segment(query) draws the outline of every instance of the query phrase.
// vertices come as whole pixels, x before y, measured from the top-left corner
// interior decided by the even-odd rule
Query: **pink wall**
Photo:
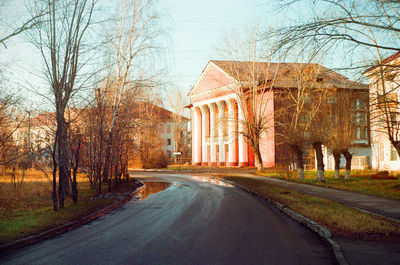
[[[193,121],[194,121],[194,108],[192,107],[190,108],[191,122],[191,141],[192,157],[192,164],[194,164],[194,127],[195,125]]]
[[[229,91],[221,92],[211,92],[213,89],[225,86],[232,84],[232,80],[216,66],[211,62],[206,69],[201,80],[196,84],[196,89],[190,92],[194,95],[207,91],[211,91],[203,95],[199,95],[192,99],[194,103],[208,99],[217,97],[233,93]]]
[[[273,91],[271,91],[269,96],[267,97],[264,96],[264,100],[268,99],[265,104],[267,104],[266,109],[264,115],[268,122],[267,124],[268,130],[263,136],[260,141],[260,145],[261,153],[263,161],[263,167],[275,167],[275,138],[274,132],[275,134],[274,123],[274,101],[273,97],[274,97]]]

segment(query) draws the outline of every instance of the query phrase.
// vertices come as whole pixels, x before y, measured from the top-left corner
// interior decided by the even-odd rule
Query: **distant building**
[[[397,151],[389,139],[389,130],[398,142],[400,139],[399,103],[400,93],[399,85],[400,81],[399,69],[400,61],[400,52],[398,52],[382,61],[380,65],[369,68],[364,74],[369,79],[370,83],[371,111],[373,114],[371,125],[372,157],[372,167],[381,170],[400,170],[400,160]],[[384,84],[381,83],[384,79]]]
[[[177,155],[181,156],[186,157],[190,156],[189,151],[189,140],[188,127],[189,119],[183,116],[175,118],[174,115],[178,115],[172,112],[161,107],[155,106],[160,109],[158,111],[162,122],[161,129],[161,136],[164,141],[165,145],[165,152],[168,157],[172,158]],[[181,121],[181,128],[177,130],[177,118]]]
[[[253,151],[246,142],[242,134],[238,133],[243,129],[237,121],[243,117],[243,111],[238,103],[239,98],[234,91],[235,82],[244,82],[248,80],[236,80],[229,65],[235,64],[241,77],[250,76],[248,62],[236,62],[211,60],[206,66],[189,94],[191,101],[192,161],[193,165],[217,166],[255,166],[255,161]],[[354,137],[353,160],[358,162],[357,167],[363,168],[369,165],[370,148],[368,122],[360,119],[367,116],[368,110],[368,86],[363,84],[351,81],[342,75],[316,64],[309,64],[305,66],[321,68],[321,74],[317,81],[327,88],[334,88],[337,94],[350,89],[353,93],[354,107],[351,111],[355,113],[355,125],[357,129]],[[274,96],[265,102],[268,112],[273,119],[273,133],[261,139],[261,151],[264,167],[274,167],[280,165],[287,165],[291,163],[291,152],[286,144],[280,144],[276,124],[280,121],[273,115],[280,109],[280,103],[276,92],[280,89],[296,89],[294,83],[288,76],[293,73],[295,68],[302,64],[280,63],[256,63],[255,67],[272,69],[271,71],[281,78],[270,87]],[[328,148],[324,148],[326,169],[334,169],[333,158]],[[305,154],[310,167],[314,167],[315,159],[313,151]],[[337,105],[334,95],[327,104]],[[257,71],[261,74],[266,71]]]

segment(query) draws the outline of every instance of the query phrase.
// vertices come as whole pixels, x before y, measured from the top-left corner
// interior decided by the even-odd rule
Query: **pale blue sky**
[[[173,0],[163,0],[162,2],[168,11],[169,15],[167,19],[170,30],[169,32],[171,43],[169,71],[173,83],[183,91],[188,92],[190,88],[195,82],[203,69],[209,60],[218,58],[218,54],[215,49],[219,40],[227,33],[233,31],[240,30],[244,27],[254,23],[272,24],[276,23],[276,19],[269,8],[275,1],[249,0],[211,0],[195,1]]]
[[[163,27],[167,29],[165,36],[168,41],[163,42],[165,53],[161,53],[160,65],[167,64],[165,77],[168,81],[168,88],[175,87],[187,94],[199,76],[209,60],[216,59],[223,59],[218,55],[216,48],[221,39],[231,32],[239,31],[256,23],[266,27],[273,26],[287,25],[294,20],[304,17],[307,12],[306,7],[300,4],[296,7],[288,10],[289,14],[276,12],[278,0],[159,0],[158,8],[162,11],[162,19]],[[23,42],[22,37],[17,37],[7,43],[8,49],[0,49],[1,62],[9,64],[10,70],[15,75],[12,79],[19,83],[31,83],[40,85],[39,78],[32,76],[26,77],[29,71],[38,73],[40,69],[40,59],[36,51]],[[18,21],[18,15],[13,15],[22,7],[25,0],[10,0],[11,6],[9,15]],[[35,99],[34,94],[24,93],[28,98]],[[32,104],[37,104],[34,99]]]

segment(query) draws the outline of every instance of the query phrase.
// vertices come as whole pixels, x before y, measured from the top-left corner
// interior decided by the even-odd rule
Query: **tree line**
[[[29,115],[21,109],[17,94],[6,95],[4,89],[1,90],[1,166],[13,171],[35,167],[41,170],[52,182],[52,198],[54,210],[64,208],[65,198],[69,194],[75,204],[78,200],[78,190],[77,173],[84,173],[88,178],[93,189],[102,194],[105,190],[110,191],[129,179],[128,162],[135,156],[146,162],[149,156],[153,156],[152,161],[165,159],[160,151],[161,145],[158,134],[162,129],[158,115],[159,92],[163,85],[158,70],[149,67],[154,63],[160,50],[158,45],[163,33],[160,21],[160,15],[153,0],[125,1],[112,4],[111,16],[108,12],[110,8],[106,2],[97,0],[43,0],[27,3],[29,18],[18,27],[0,39],[6,48],[6,41],[17,35],[21,36],[34,47],[40,58],[38,75],[45,83],[48,89],[40,90],[28,82],[29,89],[49,102],[55,111],[44,115],[39,107],[29,110]],[[40,140],[32,141],[34,125],[41,128],[40,137],[46,132],[47,136]],[[14,181],[16,186],[22,184],[23,180],[20,176]],[[142,131],[153,131],[152,135],[143,135]],[[29,134],[21,137],[22,127]]]
[[[281,0],[278,5],[278,10],[293,14],[292,10],[304,10],[309,14],[291,25],[269,29],[258,26],[246,29],[243,35],[228,36],[222,43],[220,50],[224,57],[231,61],[230,70],[235,80],[234,92],[238,95],[240,107],[245,110],[245,116],[240,122],[245,129],[242,133],[253,150],[259,169],[263,171],[262,156],[259,150],[261,138],[276,130],[282,144],[289,145],[290,151],[287,156],[293,155],[299,174],[299,178],[304,178],[304,150],[311,146],[315,151],[319,181],[324,181],[324,165],[321,145],[327,146],[332,151],[335,163],[335,177],[339,177],[340,158],[342,154],[346,161],[346,180],[350,175],[352,154],[351,147],[355,146],[354,139],[361,136],[369,142],[370,122],[374,133],[384,133],[400,156],[399,137],[398,64],[384,59],[399,51],[399,21],[400,3],[396,1],[368,0],[359,1],[349,0],[299,0],[291,1]],[[323,85],[325,76],[344,71],[350,73],[361,82],[369,82],[378,89],[368,91],[367,87],[348,81],[352,89],[338,91],[335,84],[328,88]],[[274,123],[268,114],[265,102],[279,97],[280,111],[274,114]],[[328,56],[335,57],[335,63],[331,73],[322,67]],[[293,62],[292,68],[283,79],[278,76],[287,61]],[[243,75],[243,65],[238,65],[239,61],[246,61],[247,75]],[[262,67],[258,67],[259,61],[268,62]],[[345,77],[336,76],[339,80]]]

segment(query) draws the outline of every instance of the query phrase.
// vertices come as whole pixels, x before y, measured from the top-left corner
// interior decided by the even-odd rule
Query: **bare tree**
[[[32,9],[33,16],[37,25],[29,38],[31,42],[38,50],[43,60],[44,65],[43,74],[50,86],[51,91],[56,112],[57,127],[56,132],[56,141],[57,159],[59,175],[58,187],[59,205],[60,209],[64,207],[64,197],[71,174],[70,155],[68,136],[69,125],[65,118],[65,112],[71,100],[81,86],[81,84],[77,84],[81,73],[86,62],[82,58],[86,51],[85,42],[85,36],[92,22],[92,17],[97,0],[90,0],[58,1],[54,0],[48,1],[36,1]],[[38,17],[36,13],[36,10],[46,10],[46,15]]]
[[[298,4],[313,6],[314,12],[309,20],[303,23],[283,28],[279,48],[289,49],[300,45],[306,42],[314,45],[308,45],[325,53],[342,53],[346,59],[344,65],[340,67],[345,70],[353,70],[364,73],[370,80],[371,85],[376,88],[372,91],[370,99],[373,128],[379,133],[384,133],[400,155],[400,139],[398,135],[397,121],[395,117],[398,112],[399,101],[394,94],[398,87],[398,81],[392,82],[387,80],[397,80],[398,65],[389,60],[383,59],[388,56],[400,51],[400,1],[374,0],[330,0],[314,1],[302,0],[288,1],[284,0],[281,7],[292,8]]]
[[[370,80],[371,86],[370,100],[371,122],[376,134],[382,134],[387,136],[390,142],[400,156],[400,125],[399,121],[400,113],[400,101],[398,96],[399,86],[400,84],[398,75],[399,71],[398,64],[392,61],[386,63],[384,59],[374,67],[369,69],[365,74]]]
[[[259,28],[255,26],[247,31],[248,35],[244,37],[236,35],[232,36],[227,36],[219,49],[222,56],[228,60],[219,63],[229,74],[232,78],[233,85],[231,89],[236,95],[238,100],[238,107],[244,115],[238,116],[239,128],[238,133],[242,135],[253,150],[257,166],[259,171],[263,171],[264,167],[260,142],[270,133],[273,126],[273,115],[269,110],[273,101],[273,92],[271,88],[274,86],[275,79],[280,67],[280,63],[272,63],[272,55],[269,49],[271,44],[267,43],[262,44],[259,40]]]
[[[168,101],[172,111],[172,118],[174,123],[173,128],[173,134],[174,152],[183,152],[184,142],[184,132],[186,127],[185,124],[185,119],[184,115],[185,109],[185,105],[187,105],[186,99],[181,90],[175,89],[169,93]],[[177,162],[175,155],[175,163]]]
[[[280,43],[280,47],[298,47],[305,43],[316,43],[320,50],[328,51],[337,44],[341,48],[344,43],[350,44],[346,48],[352,52],[359,48],[365,50],[365,48],[372,48],[372,51],[385,51],[394,52],[399,51],[400,35],[400,27],[399,29],[400,17],[399,13],[400,7],[399,1],[373,0],[323,0],[319,1],[307,0],[281,0],[282,8],[292,8],[299,4],[312,6],[314,11],[306,22],[283,28],[281,32],[283,34]]]
[[[292,63],[288,73],[282,81],[284,83],[276,93],[279,100],[280,109],[276,114],[277,132],[282,142],[289,145],[295,154],[296,167],[297,167],[299,179],[304,179],[304,151],[311,143],[318,153],[317,157],[319,173],[318,179],[323,181],[323,158],[320,144],[326,136],[327,132],[323,130],[323,124],[320,124],[322,113],[322,107],[325,103],[326,95],[329,91],[326,87],[322,86],[320,80],[322,80],[323,72],[327,70],[320,65],[311,63]]]
[[[160,33],[157,28],[158,18],[158,14],[152,11],[153,0],[140,0],[136,1],[128,0],[124,0],[120,8],[121,12],[119,28],[117,35],[113,43],[116,49],[116,76],[115,81],[112,85],[114,88],[113,93],[113,99],[111,125],[106,142],[104,168],[102,174],[103,180],[107,180],[110,172],[111,158],[111,152],[112,144],[115,133],[117,121],[124,94],[128,89],[133,91],[140,92],[140,90],[145,88],[144,83],[152,77],[145,76],[140,66],[146,56],[149,56],[155,49],[153,42]]]
[[[0,20],[2,23],[0,25],[3,30],[0,37],[0,43],[7,49],[6,42],[12,38],[24,32],[32,29],[37,26],[40,22],[40,18],[46,15],[46,10],[42,9],[37,9],[35,14],[32,16],[30,16],[24,20],[18,19],[17,23],[7,21],[7,5],[12,1],[4,0],[0,0]],[[19,15],[22,17],[21,11],[22,9],[19,10]]]

